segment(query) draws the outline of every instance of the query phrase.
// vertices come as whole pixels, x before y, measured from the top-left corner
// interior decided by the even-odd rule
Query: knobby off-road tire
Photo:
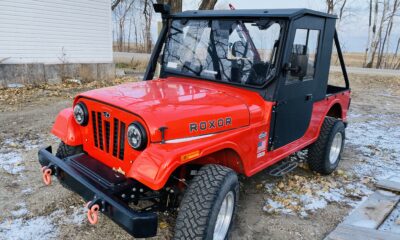
[[[326,117],[323,124],[321,129],[320,134],[316,142],[311,145],[308,151],[308,161],[310,169],[321,174],[326,175],[330,174],[337,168],[340,161],[345,139],[345,127],[342,121],[335,118],[330,117]]]
[[[59,145],[59,146],[56,153],[56,157],[63,159],[67,157],[81,153],[83,153],[83,151],[82,146],[71,146],[67,145],[63,142],[62,141]]]
[[[231,228],[236,211],[239,193],[239,188],[238,177],[234,171],[226,167],[218,165],[205,165],[200,169],[198,173],[191,182],[182,200],[176,222],[174,240],[193,239],[213,239],[217,219],[223,202],[227,203],[228,199],[233,200],[233,209],[230,221],[224,226],[229,226],[226,235],[222,238],[227,240]],[[228,204],[223,206],[228,206]]]
[[[82,146],[75,146],[77,147],[67,145],[63,142],[61,141],[59,145],[56,153],[56,157],[63,159],[70,156],[83,152]],[[48,166],[49,164],[49,162],[42,159],[39,159],[40,164],[43,166]]]

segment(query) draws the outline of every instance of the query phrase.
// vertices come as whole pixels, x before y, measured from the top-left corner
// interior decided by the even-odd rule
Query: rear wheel
[[[340,161],[345,139],[345,129],[344,125],[342,121],[331,117],[326,117],[323,124],[321,129],[320,134],[316,142],[310,146],[308,153],[308,161],[310,169],[321,174],[327,175],[333,172],[337,168]]]
[[[232,170],[226,167],[218,165],[206,165],[200,169],[198,173],[191,182],[182,200],[176,223],[174,239],[209,239],[220,240],[227,239],[232,225],[237,205],[239,190],[239,185],[236,173]]]

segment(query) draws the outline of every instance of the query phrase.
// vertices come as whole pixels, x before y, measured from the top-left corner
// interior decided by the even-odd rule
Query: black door
[[[274,110],[271,127],[271,138],[270,150],[279,148],[300,138],[304,135],[309,125],[312,113],[313,105],[313,95],[318,77],[318,70],[319,56],[325,20],[322,18],[307,16],[294,21],[290,28],[284,56],[285,70],[280,74],[279,85],[276,97],[277,103]]]

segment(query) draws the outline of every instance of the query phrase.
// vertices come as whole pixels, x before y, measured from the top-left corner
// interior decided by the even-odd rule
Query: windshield
[[[281,33],[281,26],[279,22],[270,20],[239,21],[233,20],[192,20],[178,19],[172,21],[172,25],[168,35],[164,52],[163,67],[163,71],[183,75],[194,76],[217,81],[230,82],[243,85],[262,86],[275,75],[275,59]]]

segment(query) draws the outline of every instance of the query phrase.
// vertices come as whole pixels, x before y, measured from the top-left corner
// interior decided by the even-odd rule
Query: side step
[[[272,176],[277,177],[281,177],[292,171],[298,167],[299,163],[298,161],[294,160],[289,157],[277,163],[270,167],[269,174]]]

